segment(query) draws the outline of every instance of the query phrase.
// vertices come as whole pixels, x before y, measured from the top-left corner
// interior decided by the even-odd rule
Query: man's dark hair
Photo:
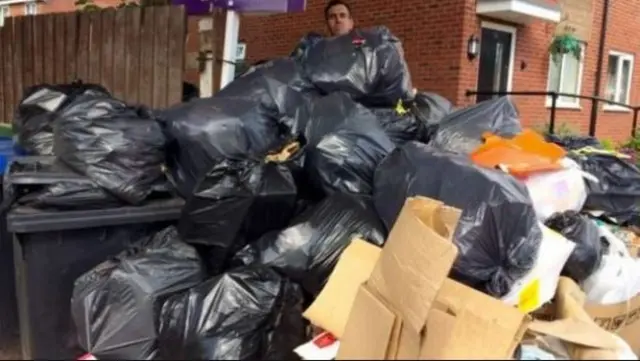
[[[332,0],[327,3],[327,4],[324,10],[325,18],[325,20],[328,20],[329,15],[329,11],[332,7],[336,6],[341,5],[345,6],[348,11],[350,18],[352,14],[351,12],[351,8],[348,3],[342,0]]]

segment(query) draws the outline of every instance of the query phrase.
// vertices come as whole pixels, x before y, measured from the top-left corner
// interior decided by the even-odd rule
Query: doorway
[[[504,25],[483,22],[482,26],[480,44],[480,53],[478,79],[477,90],[480,92],[503,92],[511,90],[513,73],[515,51],[516,29],[512,27]],[[477,95],[477,102],[491,99],[499,96],[485,95]]]

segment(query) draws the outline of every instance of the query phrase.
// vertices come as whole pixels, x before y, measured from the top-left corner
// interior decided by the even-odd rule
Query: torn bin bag
[[[54,126],[54,151],[57,157],[75,171],[85,175],[117,197],[131,204],[139,204],[152,192],[151,185],[163,177],[164,151],[165,140],[160,126],[148,111],[144,109],[131,107],[121,101],[100,94],[86,94],[79,97],[62,111]]]
[[[157,351],[157,322],[162,304],[169,296],[199,284],[204,279],[204,272],[195,249],[181,241],[174,227],[169,227],[141,241],[115,258],[104,262],[79,278],[75,283],[71,304],[73,320],[76,326],[80,344],[84,349],[99,359],[144,360],[154,359]]]
[[[379,125],[365,118],[353,118],[350,122],[340,125],[332,132],[326,135],[315,145],[309,146],[305,158],[305,169],[311,181],[327,195],[336,192],[371,195],[373,184],[373,176],[378,163],[396,147]]]
[[[356,29],[342,36],[324,38],[310,45],[302,59],[305,75],[314,85],[324,93],[328,94],[338,91],[344,91],[353,96],[357,101],[370,106],[394,106],[398,100],[413,100],[413,92],[409,70],[404,58],[404,53],[399,39],[392,34],[388,28],[380,26],[364,30]]]
[[[392,227],[407,197],[416,196],[431,197],[463,211],[454,236],[454,241],[459,249],[459,255],[454,264],[451,275],[456,280],[496,297],[502,297],[509,291],[514,282],[529,272],[534,266],[542,236],[534,209],[525,186],[509,175],[500,171],[476,166],[465,156],[443,151],[431,146],[416,142],[409,142],[393,151],[377,168],[374,179],[374,196],[375,206],[388,228]]]
[[[160,320],[159,345],[158,359],[165,360],[251,360],[270,359],[277,360],[289,356],[291,351],[297,346],[294,342],[303,343],[304,325],[301,306],[302,294],[299,288],[268,267],[244,267],[231,270],[169,299],[163,305]]]
[[[602,258],[606,248],[601,237],[598,225],[586,216],[570,210],[565,212],[553,214],[545,223],[546,226],[558,232],[568,239],[576,244],[576,246],[567,261],[563,269],[563,275],[567,276],[579,283],[585,280],[595,272],[601,264]]]
[[[593,153],[584,155],[570,155],[573,159],[577,161],[583,170],[594,176],[598,181],[598,183],[586,178],[588,193],[584,208],[604,212],[607,217],[614,218],[622,223],[631,219],[633,215],[640,212],[640,170],[634,165],[629,162],[614,155]]]
[[[368,197],[359,197],[337,193],[326,198],[318,204],[308,209],[294,219],[289,227],[279,232],[275,231],[266,234],[257,241],[248,245],[235,256],[234,260],[241,264],[260,264],[270,266],[283,273],[299,284],[310,294],[317,295],[321,290],[343,251],[354,237],[359,237],[379,246],[383,244],[386,238],[386,233]]]
[[[23,98],[18,105],[15,116],[12,123],[13,131],[17,136],[16,143],[29,155],[53,155],[53,122],[60,111],[77,97],[87,92],[109,96],[109,91],[98,85],[77,82],[72,84],[50,85],[44,84],[32,86],[25,91]]]
[[[224,160],[215,165],[198,184],[192,196],[188,198],[179,221],[180,232],[186,242],[214,247],[218,260],[209,260],[218,269],[223,268],[227,257],[242,248],[247,242],[255,240],[268,231],[285,227],[293,216],[297,198],[297,187],[289,164],[262,160],[244,159],[246,160]]]
[[[428,92],[418,92],[415,97],[413,105],[411,110],[419,122],[421,123],[422,133],[418,140],[425,143],[432,139],[436,132],[442,119],[449,114],[453,112],[453,106],[451,102],[445,98],[437,94]]]
[[[214,97],[194,100],[190,102],[177,105],[160,112],[158,115],[164,128],[168,143],[167,148],[167,167],[181,195],[186,198],[192,194],[197,181],[217,163],[224,159],[242,159],[252,156],[259,156],[281,143],[281,132],[277,120],[257,100],[249,98],[235,98],[231,99]]]
[[[496,99],[484,101],[475,105],[455,111],[441,120],[439,127],[432,142],[430,143],[442,149],[458,153],[469,154],[482,144],[483,133],[488,132],[505,137],[512,137],[522,131],[517,110],[514,104],[509,97],[501,97]]]

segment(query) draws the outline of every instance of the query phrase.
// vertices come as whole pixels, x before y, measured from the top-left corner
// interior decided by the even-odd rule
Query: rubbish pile
[[[96,85],[41,86],[28,91],[17,110],[18,143],[31,155],[48,156],[49,161],[14,162],[3,185],[11,203],[41,209],[69,210],[139,206],[158,197],[177,194],[186,200],[179,220],[162,230],[131,239],[131,248],[87,271],[76,282],[69,302],[80,348],[96,359],[157,359],[234,360],[298,358],[309,359],[635,359],[640,349],[640,264],[638,257],[640,218],[640,170],[619,155],[599,149],[597,140],[548,138],[522,128],[515,104],[506,96],[456,110],[443,96],[414,90],[400,41],[383,26],[331,38],[307,37],[290,57],[272,60],[255,66],[211,98],[195,99],[160,111],[127,105]],[[44,181],[17,182],[19,173],[32,168],[47,169]]]

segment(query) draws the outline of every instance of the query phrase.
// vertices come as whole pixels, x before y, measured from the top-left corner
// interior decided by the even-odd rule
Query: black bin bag
[[[218,259],[208,259],[212,270],[224,268],[228,255],[232,255],[247,243],[258,238],[265,232],[285,227],[291,219],[296,206],[297,194],[296,181],[292,172],[301,153],[297,152],[283,162],[272,160],[260,159],[224,160],[215,165],[197,185],[192,196],[188,198],[180,218],[179,227],[181,234],[187,242],[212,247],[211,253]]]
[[[303,79],[301,67],[293,58],[281,58],[272,60],[253,67],[218,92],[215,98],[230,98],[253,99],[259,102],[265,110],[270,113],[282,123],[290,127],[301,117],[307,117],[305,110],[300,104],[307,101],[306,93],[312,93],[314,89],[310,83]]]
[[[354,123],[359,124],[369,123],[374,127],[379,127],[381,122],[378,116],[368,108],[354,101],[347,93],[341,92],[336,92],[323,97],[319,97],[308,103],[301,105],[308,108],[309,117],[300,121],[291,130],[292,133],[302,135],[306,140],[307,144],[312,146],[318,144],[324,136],[331,133],[340,127]]]
[[[158,113],[167,138],[167,168],[181,195],[186,198],[192,194],[197,181],[217,163],[225,159],[241,159],[253,156],[260,156],[281,143],[282,127],[269,111],[265,110],[259,101],[250,97],[233,99],[213,97],[198,99],[171,107]]]
[[[385,132],[394,143],[400,145],[408,141],[418,140],[424,131],[421,123],[416,117],[413,112],[408,111],[404,106],[399,108],[391,108],[387,107],[383,108],[369,108],[377,117],[380,124]]]
[[[353,118],[348,122],[340,125],[332,132],[323,136],[317,144],[309,146],[305,155],[305,169],[311,181],[326,194],[337,192],[368,195],[372,195],[373,176],[378,163],[396,147],[380,126],[366,117]]]
[[[193,288],[182,294],[171,297],[164,303],[160,319],[159,345],[158,360],[256,360],[265,359],[274,360],[291,359],[293,349],[304,342],[305,328],[302,316],[302,293],[299,287],[268,267],[244,267],[228,271]]]
[[[513,137],[522,131],[517,110],[514,104],[509,97],[501,97],[496,99],[484,101],[475,105],[455,111],[442,119],[434,138],[430,143],[442,149],[458,153],[469,154],[483,143],[483,133],[488,132],[505,137]]]
[[[572,135],[562,136],[554,134],[545,134],[545,140],[556,144],[568,150],[577,150],[586,147],[593,147],[603,149],[602,145],[595,137],[587,136],[576,136]]]
[[[160,126],[150,112],[144,109],[132,107],[119,100],[98,94],[86,94],[79,97],[62,111],[54,125],[54,151],[57,157],[75,171],[85,175],[117,197],[131,204],[140,204],[152,191],[152,185],[164,176],[162,169],[165,157],[164,152],[165,140]]]
[[[379,26],[368,29],[357,29],[347,34],[335,37],[323,38],[309,46],[301,61],[303,65],[306,77],[324,94],[328,94],[338,91],[344,91],[353,96],[357,101],[370,106],[394,106],[398,100],[410,100],[414,97],[409,70],[404,58],[404,54],[401,43],[385,26]]]
[[[465,156],[448,152],[417,142],[409,142],[393,151],[377,168],[374,180],[374,196],[375,206],[387,227],[392,227],[407,197],[416,196],[430,197],[462,210],[462,214],[454,235],[454,241],[459,249],[459,255],[453,266],[451,276],[461,282],[496,297],[504,296],[516,280],[520,279],[534,266],[542,235],[528,192],[525,186],[509,175],[497,170],[482,168],[475,165]]]
[[[454,109],[452,103],[447,99],[435,93],[427,92],[418,92],[415,97],[411,110],[422,126],[422,133],[418,140],[426,143],[433,138],[438,128],[440,123],[444,117],[453,112]]]
[[[40,209],[77,210],[102,209],[122,206],[126,206],[125,202],[110,193],[87,177],[71,170],[54,156],[25,156],[13,160],[10,164],[3,183],[4,189],[4,202],[22,205]],[[161,178],[151,186],[153,191],[148,199],[169,198],[173,193],[173,188],[166,178]]]
[[[586,178],[587,192],[587,198],[584,209],[603,211],[608,218],[613,218],[620,223],[624,223],[633,218],[634,214],[640,213],[640,170],[630,162],[613,155],[592,153],[584,156],[572,154],[569,155],[580,164],[582,169],[595,177],[599,182],[594,182]]]
[[[562,274],[571,278],[578,283],[585,280],[599,268],[606,246],[600,234],[597,224],[586,216],[574,211],[565,211],[567,212],[553,214],[550,218],[545,221],[546,226],[558,232],[568,239],[576,244],[575,248],[564,266]]]
[[[85,93],[101,94],[109,97],[108,91],[99,85],[75,82],[70,84],[51,85],[45,84],[36,85],[26,89],[22,99],[19,103],[12,124],[14,132],[17,136],[16,143],[29,155],[53,155],[53,122],[59,113],[63,109],[77,97]]]
[[[308,209],[293,220],[287,229],[267,233],[257,241],[250,244],[235,255],[234,261],[243,265],[259,264],[271,266],[301,285],[310,295],[317,295],[321,290],[343,251],[354,237],[359,237],[381,247],[387,237],[384,227],[374,210],[370,198],[353,196],[337,193],[326,198],[318,204]]]
[[[168,227],[152,236],[142,240],[112,260],[107,260],[82,276],[76,281],[71,302],[72,314],[81,347],[99,359],[130,360],[153,360],[157,355],[158,321],[162,304],[169,296],[179,293],[197,285],[204,280],[203,268],[195,250],[179,239],[177,231],[174,227]]]
[[[324,38],[324,36],[318,33],[314,32],[310,32],[303,36],[300,40],[292,52],[291,51],[290,57],[295,58],[302,58],[305,56],[308,49],[311,46]]]

